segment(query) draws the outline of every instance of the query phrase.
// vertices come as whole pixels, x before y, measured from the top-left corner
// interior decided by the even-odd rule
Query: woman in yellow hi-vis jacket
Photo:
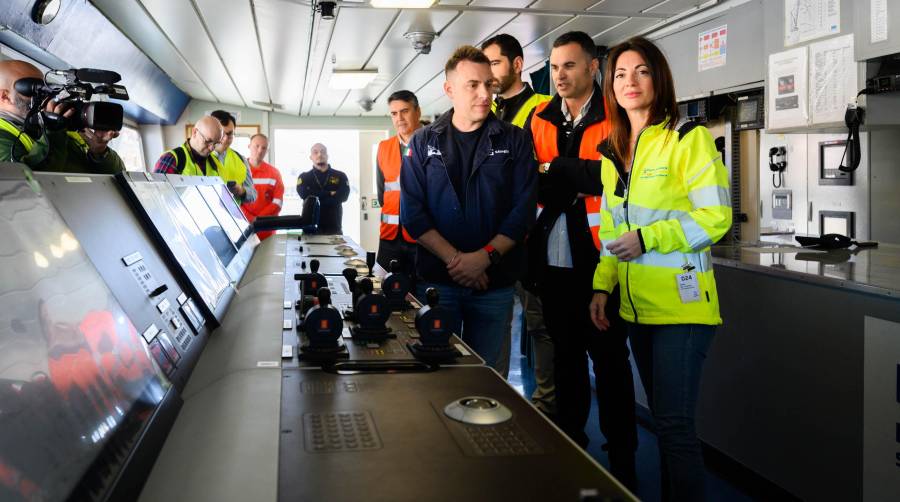
[[[721,321],[709,247],[732,226],[727,172],[708,129],[690,122],[677,128],[678,114],[673,81],[667,62],[657,46],[638,36],[611,49],[604,78],[604,93],[611,123],[609,138],[601,146],[603,191],[600,234],[603,247],[594,278],[595,293],[591,306],[591,319],[601,330],[609,325],[604,313],[607,296],[618,283],[621,289],[621,315],[628,323],[633,353],[646,391],[657,430],[661,460],[663,500],[704,500],[704,467],[694,420],[701,370],[716,327]]]

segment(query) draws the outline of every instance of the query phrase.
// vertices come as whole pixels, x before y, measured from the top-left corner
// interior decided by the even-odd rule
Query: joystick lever
[[[461,355],[457,349],[450,344],[452,314],[439,305],[440,298],[438,290],[434,288],[427,288],[425,296],[426,304],[416,312],[415,325],[420,337],[421,342],[417,344],[411,342],[406,345],[416,357],[425,361],[438,361],[451,360]]]
[[[369,342],[381,342],[389,338],[395,337],[390,328],[385,325],[390,317],[391,311],[387,304],[387,300],[383,295],[374,293],[374,285],[368,277],[363,277],[357,285],[358,298],[354,306],[354,313],[357,326],[351,329],[351,334],[355,340]]]

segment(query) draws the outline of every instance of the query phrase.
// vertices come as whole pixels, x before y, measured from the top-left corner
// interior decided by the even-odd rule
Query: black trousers
[[[600,429],[606,439],[612,473],[627,485],[632,485],[634,477],[634,453],[637,447],[634,387],[627,343],[627,325],[619,316],[620,299],[617,287],[610,297],[606,307],[606,314],[612,325],[607,331],[599,331],[590,320],[589,306],[594,292],[587,290],[577,290],[570,285],[582,283],[574,270],[547,266],[543,277],[547,279],[539,292],[543,306],[543,313],[546,326],[554,345],[554,376],[556,388],[557,422],[561,429],[580,446],[586,447],[589,441],[584,429],[590,413],[591,397],[591,385],[588,367],[588,355],[593,363]]]
[[[406,242],[398,232],[398,237],[392,240],[380,240],[377,255],[377,263],[388,272],[390,272],[390,261],[397,260],[400,266],[400,270],[406,273],[414,283],[416,278],[415,266],[416,248],[416,244]]]

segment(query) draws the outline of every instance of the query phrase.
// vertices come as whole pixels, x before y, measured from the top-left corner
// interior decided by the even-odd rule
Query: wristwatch
[[[498,265],[502,258],[502,256],[499,251],[495,249],[492,245],[488,244],[483,248],[488,254],[489,259],[491,265]]]

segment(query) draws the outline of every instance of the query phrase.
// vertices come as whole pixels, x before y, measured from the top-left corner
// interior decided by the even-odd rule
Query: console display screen
[[[80,243],[46,199],[35,192],[24,180],[0,180],[0,315],[0,500],[101,500],[106,495],[131,450],[170,386],[136,330],[81,248]]]
[[[214,215],[212,211],[195,186],[182,186],[177,189],[189,213],[201,230],[225,267],[229,265],[237,253],[237,251],[228,235]]]
[[[130,181],[129,185],[133,190],[155,226],[195,287],[210,310],[214,313],[220,298],[230,283],[230,279],[216,253],[211,247],[173,187],[168,182],[135,182]]]
[[[235,201],[227,187],[224,185],[218,185],[217,187],[220,200],[232,216],[242,233],[246,233],[249,227],[249,223]]]
[[[215,186],[205,185],[197,185],[196,187],[200,192],[231,241],[236,248],[240,248],[245,239],[243,231],[227,208],[226,204],[219,196]]]

